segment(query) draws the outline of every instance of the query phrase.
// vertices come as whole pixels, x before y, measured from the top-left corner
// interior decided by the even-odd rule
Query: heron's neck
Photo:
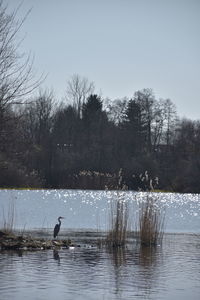
[[[60,218],[58,219],[59,225],[61,225],[61,221]]]

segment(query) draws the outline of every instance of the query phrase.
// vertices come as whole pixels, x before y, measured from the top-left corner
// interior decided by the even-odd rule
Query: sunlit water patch
[[[141,202],[145,201],[147,193],[127,191],[129,192],[105,191],[71,190],[0,190],[0,228],[3,224],[4,220],[8,218],[9,213],[10,203],[13,203],[15,211],[15,220],[14,224],[16,228],[21,229],[46,228],[48,229],[53,228],[59,215],[65,217],[62,223],[62,228],[72,228],[77,229],[84,228],[96,230],[106,230],[108,226],[109,210],[111,206],[111,202],[121,198],[129,203],[129,220],[133,229],[138,216]],[[200,232],[200,196],[196,194],[155,193],[156,203],[165,215],[165,232]]]

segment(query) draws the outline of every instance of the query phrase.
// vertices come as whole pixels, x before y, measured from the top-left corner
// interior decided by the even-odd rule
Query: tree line
[[[94,93],[81,97],[75,96],[80,101],[72,101],[71,105],[67,101],[60,104],[56,103],[52,93],[44,92],[34,99],[25,104],[15,105],[4,110],[4,121],[1,125],[0,172],[0,185],[6,187],[13,186],[18,187],[22,186],[54,188],[91,188],[100,189],[106,186],[114,188],[119,170],[123,169],[123,182],[131,189],[137,189],[142,186],[141,176],[147,171],[152,179],[159,178],[159,188],[163,190],[182,192],[199,192],[200,187],[199,183],[200,165],[199,151],[200,147],[200,122],[178,118],[174,104],[168,99],[156,100],[151,89],[144,89],[134,93],[133,99],[119,99],[114,101],[104,100],[98,95]],[[71,79],[70,83],[76,79],[80,89],[83,83],[82,79],[77,76]]]
[[[96,93],[94,83],[85,78],[74,74],[67,83],[65,99],[60,103],[56,102],[53,92],[38,90],[38,96],[31,96],[32,91],[37,91],[44,77],[34,80],[31,57],[19,54],[18,50],[17,35],[25,19],[16,22],[16,11],[9,15],[0,0],[0,187],[86,188],[96,189],[115,188],[119,170],[123,171],[123,183],[131,189],[145,188],[143,179],[147,170],[151,179],[157,182],[159,177],[159,188],[163,190],[181,192],[200,192],[200,122],[187,119],[180,119],[177,114],[175,106],[170,99],[156,99],[152,89],[137,90],[130,99],[126,98],[114,100],[105,99]]]

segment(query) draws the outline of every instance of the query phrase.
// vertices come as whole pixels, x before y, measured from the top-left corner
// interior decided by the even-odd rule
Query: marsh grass
[[[125,246],[127,237],[128,217],[128,206],[127,202],[118,195],[119,198],[116,200],[111,202],[110,217],[110,223],[109,228],[110,226],[106,239],[106,244],[111,247],[121,247]]]
[[[111,202],[110,209],[109,224],[109,228],[108,233],[106,238],[106,242],[107,246],[112,247],[124,247],[126,243],[127,238],[128,220],[128,204],[126,200],[125,199],[124,191],[127,190],[127,186],[123,183],[122,170],[123,169],[120,169],[118,175],[118,180],[116,188],[117,192],[116,197]]]
[[[7,233],[13,233],[14,231],[15,218],[16,214],[15,209],[15,203],[13,199],[10,200],[8,207],[7,212],[6,214],[3,207],[2,210],[2,224],[3,222],[2,231],[3,231]]]
[[[148,246],[155,246],[159,243],[160,245],[162,242],[164,231],[164,225],[165,215],[164,211],[160,208],[157,202],[157,198],[151,193],[148,193],[145,200],[142,203],[139,212],[139,236],[141,245]]]
[[[117,194],[116,198],[111,201],[110,211],[109,224],[109,228],[108,233],[106,239],[106,245],[110,247],[124,247],[126,243],[127,236],[128,220],[128,203],[125,201],[124,192],[127,188],[126,185],[123,184],[122,179],[123,181],[122,174],[122,169],[119,170],[118,179],[117,190]]]
[[[15,215],[15,206],[14,202],[11,202],[9,205],[7,213],[7,214],[6,216],[3,208],[3,226],[2,230],[7,233],[12,233],[14,229]]]
[[[127,204],[125,201],[117,200],[116,203],[112,203],[111,207],[110,218],[110,228],[107,237],[107,244],[110,246],[115,247],[124,246],[126,242],[127,234],[128,213]]]

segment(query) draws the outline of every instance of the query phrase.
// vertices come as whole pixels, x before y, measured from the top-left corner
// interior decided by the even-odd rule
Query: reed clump
[[[148,246],[156,246],[157,244],[162,242],[164,231],[164,223],[165,215],[163,211],[162,211],[157,203],[157,201],[156,197],[152,194],[148,194],[144,202],[142,202],[139,212],[139,236],[141,245]]]
[[[123,193],[127,188],[125,184],[123,184],[122,174],[122,170],[121,168],[118,175],[117,194],[117,199],[113,199],[111,202],[109,223],[109,230],[106,239],[106,245],[110,247],[121,247],[125,246],[127,237],[128,217],[128,204],[125,199]]]
[[[125,246],[126,242],[127,235],[128,215],[128,209],[127,204],[125,201],[118,199],[115,204],[112,205],[111,210],[111,219],[110,217],[111,224],[110,229],[108,232],[106,240],[106,244],[109,246],[114,247],[120,247]]]
[[[4,210],[5,209],[2,209],[2,213],[3,223],[2,231],[6,233],[12,233],[14,231],[15,215],[15,204],[13,199],[12,199],[9,204],[8,207],[6,216]]]

